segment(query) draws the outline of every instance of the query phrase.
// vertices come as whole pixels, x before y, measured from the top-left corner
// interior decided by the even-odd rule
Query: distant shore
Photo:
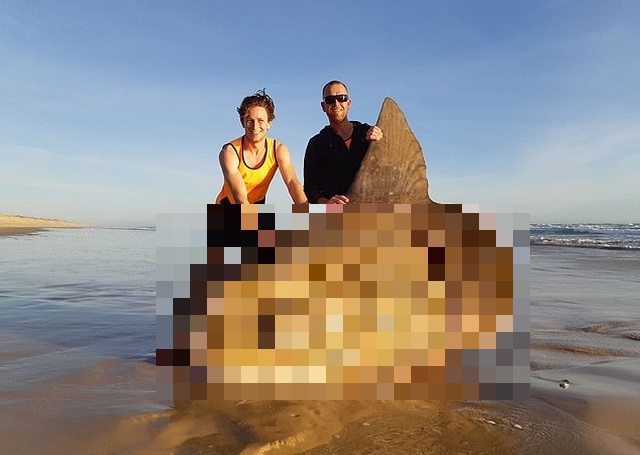
[[[0,236],[7,235],[13,235],[26,234],[49,228],[83,228],[88,227],[88,225],[76,222],[66,221],[55,219],[43,218],[15,215],[8,215],[0,213]]]

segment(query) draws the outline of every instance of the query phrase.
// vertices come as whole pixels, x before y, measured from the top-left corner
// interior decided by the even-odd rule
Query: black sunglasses
[[[324,99],[324,103],[329,105],[333,104],[337,101],[342,103],[348,101],[349,99],[348,95],[346,94],[338,94],[340,95],[335,95],[325,96]]]

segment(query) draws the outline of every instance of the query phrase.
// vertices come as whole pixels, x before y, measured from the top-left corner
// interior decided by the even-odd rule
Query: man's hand
[[[382,139],[383,135],[382,131],[379,127],[374,125],[367,131],[366,136],[365,135],[367,141],[376,141]]]
[[[333,197],[328,200],[327,204],[346,204],[350,201],[349,200],[346,196],[342,195],[334,195]]]

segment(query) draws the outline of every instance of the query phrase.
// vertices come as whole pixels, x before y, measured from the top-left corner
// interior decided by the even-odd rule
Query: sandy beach
[[[48,228],[80,228],[87,227],[87,225],[80,223],[55,219],[40,218],[16,215],[8,215],[0,213],[0,235],[13,235],[26,234]]]
[[[265,454],[640,454],[640,391],[640,323],[637,312],[640,262],[637,253],[557,247],[531,247],[531,398],[524,401],[228,401],[159,402],[155,394],[156,374],[152,353],[155,343],[155,304],[154,291],[155,249],[154,232],[113,230],[53,230],[17,239],[0,238],[3,260],[0,264],[0,302],[3,316],[0,321],[0,434],[3,451],[12,455],[121,454],[142,455]]]
[[[3,393],[0,432],[5,449],[12,454],[167,454],[185,455],[208,454],[507,454],[636,454],[640,452],[640,440],[634,427],[640,420],[640,398],[636,390],[627,389],[627,396],[606,396],[608,377],[600,377],[596,366],[571,373],[572,388],[564,390],[557,386],[561,372],[548,372],[532,379],[532,398],[521,402],[387,401],[208,401],[176,402],[170,406],[155,402],[153,391],[155,378],[154,367],[147,363],[130,363],[112,359],[104,359],[88,368],[80,368],[75,373],[44,381],[23,377],[20,370],[14,370],[25,382],[19,390]],[[630,379],[639,380],[640,362],[622,362],[613,369],[614,374],[633,374]],[[23,345],[21,355],[41,355],[56,348],[31,342]],[[120,413],[112,413],[115,406],[120,408]],[[2,340],[6,347],[7,338],[4,333]],[[133,414],[133,409],[147,409]],[[21,361],[13,358],[13,366]]]

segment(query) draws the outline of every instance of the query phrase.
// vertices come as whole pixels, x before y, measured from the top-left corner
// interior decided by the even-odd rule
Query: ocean
[[[46,230],[30,234],[0,237],[0,440],[11,454],[105,453],[184,453],[156,447],[152,444],[179,445],[178,433],[168,417],[171,407],[155,400],[155,328],[156,232],[152,229],[90,229]],[[640,448],[640,441],[634,431],[640,420],[640,224],[535,224],[531,226],[530,308],[532,398],[543,396],[545,405],[585,422],[619,442],[629,454]],[[615,429],[604,423],[591,422],[574,402],[567,399],[569,392],[582,403],[608,396],[624,397],[622,407],[629,406],[624,421],[615,418]],[[558,388],[558,381],[567,378],[573,386],[567,392]],[[98,438],[93,428],[97,425],[110,429]],[[160,429],[173,436],[174,440],[158,438]],[[566,447],[584,447],[573,442]],[[185,438],[198,432],[192,428]]]
[[[530,311],[533,369],[581,364],[607,354],[614,356],[638,356],[640,345],[640,223],[628,224],[532,224],[530,228],[530,261],[531,265],[530,298]]]
[[[0,237],[0,304],[2,308],[0,330],[7,330],[20,336],[53,344],[69,349],[100,355],[110,355],[129,360],[153,361],[155,354],[155,231],[147,229],[61,229],[16,236]]]
[[[549,245],[573,247],[607,249],[640,250],[640,223],[612,224],[552,224],[536,223],[530,225],[531,245]]]

